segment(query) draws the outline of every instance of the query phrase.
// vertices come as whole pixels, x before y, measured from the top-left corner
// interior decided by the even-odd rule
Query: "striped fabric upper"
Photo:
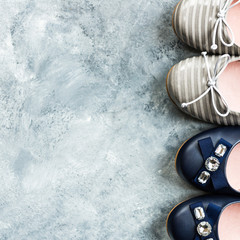
[[[213,50],[211,49],[213,33],[214,27],[217,20],[217,15],[222,7],[226,2],[226,0],[181,0],[177,6],[174,12],[173,17],[173,25],[175,32],[180,39],[184,42],[190,46],[200,50],[210,52],[217,54],[222,54],[227,53],[231,55],[240,55],[240,47],[235,44],[231,47],[224,46],[217,35],[217,40],[218,50]],[[224,39],[229,42],[231,41],[228,34],[226,26],[223,30]]]
[[[211,97],[211,93],[209,93],[199,101],[183,109],[181,106],[182,103],[191,101],[195,99],[201,95],[208,87],[207,83],[208,81],[208,77],[206,65],[203,56],[189,58],[180,62],[173,67],[170,72],[168,76],[167,83],[167,89],[170,97],[176,105],[180,107],[180,109],[194,117],[204,121],[209,122],[215,123],[221,125],[240,125],[240,112],[230,111],[230,114],[226,117],[222,117],[218,115],[213,107]],[[219,56],[207,56],[211,71],[213,71]],[[218,109],[222,112],[225,112],[225,108],[221,100],[218,95],[215,95]],[[236,61],[240,61],[240,57],[231,57],[230,62]]]

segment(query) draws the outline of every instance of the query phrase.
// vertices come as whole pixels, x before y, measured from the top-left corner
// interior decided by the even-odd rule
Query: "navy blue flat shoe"
[[[172,240],[236,240],[240,239],[240,197],[227,195],[205,195],[188,200],[176,206],[170,213],[167,220],[167,230],[169,235]]]
[[[182,145],[176,156],[176,170],[181,177],[188,182],[201,190],[209,192],[227,194],[236,194],[240,196],[240,126],[234,127],[223,127],[211,129],[203,132],[191,138]]]

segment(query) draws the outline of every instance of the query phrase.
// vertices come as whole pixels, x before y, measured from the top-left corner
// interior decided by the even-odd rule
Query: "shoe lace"
[[[240,0],[233,4],[229,6],[229,5],[232,0],[227,0],[225,4],[218,14],[217,13],[217,17],[218,17],[214,27],[213,36],[212,41],[213,43],[211,47],[212,50],[216,50],[218,47],[216,43],[217,31],[219,32],[219,36],[221,41],[225,46],[230,47],[234,45],[235,39],[233,31],[229,25],[226,20],[226,15],[229,10],[235,6],[240,3]],[[223,28],[224,24],[228,29],[229,30],[231,37],[230,35],[231,42],[227,43],[223,38]]]
[[[213,75],[211,75],[210,67],[209,64],[207,56],[207,52],[202,52],[203,57],[204,57],[208,75],[208,79],[207,86],[208,86],[207,90],[202,93],[199,97],[192,101],[180,104],[182,108],[184,108],[199,101],[200,100],[210,92],[211,94],[211,98],[213,106],[217,114],[222,117],[225,117],[229,115],[230,111],[229,107],[225,99],[216,86],[218,78],[221,75],[228,65],[230,61],[230,56],[229,54],[225,54],[219,57],[218,61],[217,61],[215,66]],[[226,108],[226,112],[225,113],[221,113],[218,109],[216,103],[216,99],[215,95],[218,95]],[[224,63],[222,68],[219,71],[219,67],[220,61],[221,63],[224,58]]]

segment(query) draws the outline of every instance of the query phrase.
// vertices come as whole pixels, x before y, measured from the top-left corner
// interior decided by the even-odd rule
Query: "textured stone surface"
[[[0,124],[0,174],[1,178],[0,199],[0,239],[15,240],[88,240],[104,239],[124,240],[154,239],[168,240],[165,223],[168,212],[176,203],[199,193],[177,177],[174,166],[174,157],[179,146],[189,137],[210,126],[186,116],[177,109],[169,100],[165,89],[165,79],[169,68],[180,60],[197,53],[180,42],[175,36],[171,26],[171,14],[178,0],[48,0],[1,0],[0,31]]]

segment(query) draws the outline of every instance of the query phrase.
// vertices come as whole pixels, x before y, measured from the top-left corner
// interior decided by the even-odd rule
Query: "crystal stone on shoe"
[[[215,151],[215,155],[219,157],[223,157],[227,150],[227,147],[225,145],[221,144],[219,144]]]
[[[212,172],[216,171],[219,167],[220,165],[220,163],[218,159],[214,157],[210,157],[206,160],[205,165],[206,169]]]
[[[200,236],[202,236],[206,237],[211,234],[212,230],[212,228],[210,224],[208,222],[204,221],[200,223],[199,223],[197,227],[197,231]]]
[[[194,214],[196,219],[199,220],[203,220],[205,217],[205,213],[202,207],[196,207],[194,210]]]
[[[204,184],[209,180],[210,176],[210,175],[207,171],[203,171],[198,178],[198,182],[202,184]]]

